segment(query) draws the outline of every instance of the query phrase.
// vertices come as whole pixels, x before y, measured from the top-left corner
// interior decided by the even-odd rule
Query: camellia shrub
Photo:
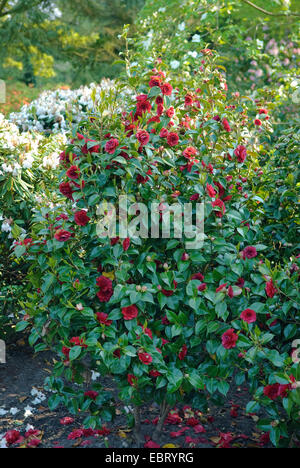
[[[161,414],[152,440],[158,441],[165,419],[176,404],[185,403],[205,411],[209,401],[222,403],[234,381],[238,386],[247,382],[253,396],[247,407],[248,413],[258,413],[264,408],[261,426],[275,445],[293,444],[297,438],[300,397],[298,388],[299,372],[294,343],[299,333],[299,260],[294,257],[281,266],[269,261],[273,246],[261,243],[260,207],[252,190],[259,179],[257,140],[271,122],[248,117],[247,100],[239,96],[227,97],[225,78],[215,65],[216,53],[206,48],[201,52],[203,70],[191,75],[187,84],[173,88],[162,61],[158,60],[138,76],[129,77],[137,96],[124,113],[106,112],[83,123],[61,155],[59,187],[64,203],[59,207],[45,207],[36,213],[26,252],[32,290],[24,306],[25,314],[17,329],[31,328],[30,343],[39,351],[50,348],[57,353],[57,362],[47,383],[53,392],[49,404],[52,410],[63,402],[71,413],[88,412],[85,427],[98,428],[113,419],[115,412],[113,396],[95,379],[86,391],[87,374],[112,377],[119,390],[119,397],[132,411],[138,443],[142,443],[140,429],[140,406],[152,400],[161,406]],[[200,202],[204,208],[204,244],[191,249],[189,235],[150,237],[155,217],[161,228],[176,224],[175,214],[167,210],[175,203],[180,207],[191,206],[194,217]],[[117,229],[110,237],[100,236],[99,219],[116,213]],[[120,223],[120,215],[127,206],[130,226],[135,221],[144,235],[126,233]],[[142,213],[131,206],[136,203],[147,209],[141,226],[138,222]],[[108,97],[106,105],[111,108]]]

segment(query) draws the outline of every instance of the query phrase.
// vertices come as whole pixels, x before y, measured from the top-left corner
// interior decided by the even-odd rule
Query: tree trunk
[[[141,428],[140,409],[139,407],[135,407],[133,412],[135,421],[134,433],[134,437],[137,445],[137,448],[142,448],[145,442],[142,435]]]
[[[158,443],[160,440],[161,435],[165,421],[168,415],[171,408],[167,403],[165,400],[161,405],[160,411],[160,415],[158,423],[156,428],[153,434],[152,440]]]

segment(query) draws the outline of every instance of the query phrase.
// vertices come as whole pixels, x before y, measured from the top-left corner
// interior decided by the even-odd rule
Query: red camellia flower
[[[106,143],[105,148],[106,153],[110,154],[114,154],[119,144],[119,141],[117,139],[113,138]]]
[[[234,152],[235,156],[236,156],[239,163],[243,163],[246,159],[247,155],[247,150],[244,146],[240,145],[238,145]]]
[[[276,384],[265,386],[263,392],[265,396],[274,401],[275,400],[276,400],[279,395],[279,388],[280,386],[277,382]]]
[[[215,210],[215,213],[217,217],[222,218],[226,211],[226,208],[224,203],[221,199],[217,199],[211,203],[214,208],[219,208],[219,210]]]
[[[156,378],[162,375],[159,371],[155,370],[151,370],[149,373],[150,376],[154,378]]]
[[[149,142],[150,138],[150,136],[148,132],[144,130],[139,130],[136,135],[136,137],[141,145],[141,146],[145,146]]]
[[[170,107],[166,112],[166,115],[171,119],[173,116],[174,118],[175,112],[174,107]]]
[[[67,177],[73,180],[75,180],[79,178],[80,176],[80,170],[78,166],[74,165],[72,165],[68,170],[66,173]]]
[[[95,401],[99,394],[98,392],[94,391],[88,391],[84,393],[84,396],[91,399]]]
[[[227,287],[227,284],[229,283],[226,283],[222,284],[218,287],[216,289],[216,293],[221,292],[225,292]]]
[[[185,356],[186,358],[187,352],[188,350],[186,345],[183,345],[183,346],[180,352],[178,358],[179,356],[179,360],[184,360]]]
[[[132,305],[122,308],[122,313],[125,320],[131,320],[135,319],[138,315],[138,309],[135,305]]]
[[[229,124],[229,123],[225,117],[222,121],[223,128],[228,132],[231,132],[231,128]]]
[[[203,273],[202,275],[199,271],[199,273],[196,273],[192,275],[191,279],[194,280],[198,280],[202,282],[204,279]]]
[[[136,178],[137,183],[139,184],[143,184],[143,185],[147,183],[149,179],[149,177],[143,177],[142,175],[138,174]]]
[[[257,318],[256,313],[254,310],[250,309],[245,309],[241,314],[241,319],[246,322],[250,324],[255,322]]]
[[[123,249],[124,251],[128,251],[128,250],[130,246],[130,238],[126,238],[125,240],[124,238],[123,245]]]
[[[61,242],[65,242],[69,240],[72,235],[71,233],[65,230],[61,229],[57,231],[54,236],[57,241]]]
[[[162,130],[160,132],[160,138],[167,138],[167,137],[169,133],[167,129],[166,128],[162,128]]]
[[[146,365],[150,365],[152,363],[153,359],[151,355],[145,352],[140,352],[139,355],[138,355],[141,362]]]
[[[256,257],[257,256],[257,252],[256,248],[252,246],[248,246],[242,251],[243,259],[251,259]]]
[[[255,118],[254,123],[256,126],[261,126],[262,125],[262,121],[260,119],[256,119]]]
[[[104,325],[109,326],[113,323],[112,320],[107,320],[108,316],[109,315],[103,312],[100,312],[96,314],[97,320],[99,323]]]
[[[170,96],[172,94],[173,88],[171,84],[169,83],[165,83],[160,86],[160,87],[163,95]]]
[[[112,281],[108,278],[102,276],[98,278],[97,279],[97,285],[100,289],[100,290],[97,294],[98,299],[99,297],[100,302],[109,302],[109,301],[113,294],[113,290]]]
[[[69,182],[65,182],[65,183],[60,184],[59,189],[62,194],[63,195],[67,198],[71,200],[73,200],[73,191],[71,186]]]
[[[161,292],[167,297],[168,297],[172,296],[175,292],[175,291],[162,289]],[[177,289],[178,283],[175,281],[173,281],[174,286],[175,290]]]
[[[171,147],[172,145],[172,147],[177,145],[179,141],[179,137],[176,133],[172,132],[170,132],[167,137],[167,142]]]
[[[139,95],[141,96],[137,96],[137,112],[136,110],[135,118],[144,114],[151,111],[152,106],[148,99],[148,96],[146,95]]]
[[[137,383],[137,377],[132,374],[128,374],[127,379],[128,383],[132,386],[135,386]]]
[[[150,78],[149,87],[151,88],[156,87],[160,87],[161,85],[161,77],[159,76],[153,76]]]
[[[209,197],[213,198],[215,197],[217,193],[214,189],[212,185],[208,184],[207,183],[206,190],[206,191],[209,196]]]
[[[265,289],[266,293],[269,298],[273,298],[276,293],[278,292],[272,280],[270,280],[270,281],[266,283],[266,287]]]
[[[76,212],[74,215],[74,219],[76,224],[80,226],[85,226],[89,223],[90,219],[87,215],[86,211],[84,210],[83,210]]]
[[[228,329],[222,336],[222,344],[225,349],[231,349],[236,347],[236,344],[238,340],[238,336],[235,332],[234,329]]]

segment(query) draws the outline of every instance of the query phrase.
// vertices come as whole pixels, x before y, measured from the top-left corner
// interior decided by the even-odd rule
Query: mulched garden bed
[[[99,435],[88,431],[82,431],[82,423],[86,415],[82,415],[74,417],[66,413],[64,408],[60,407],[52,413],[47,406],[48,393],[42,388],[45,378],[51,374],[52,358],[51,353],[46,352],[36,355],[22,342],[17,345],[10,346],[7,351],[7,365],[0,364],[0,448],[6,448],[6,442],[4,437],[7,431],[18,430],[23,437],[27,431],[36,430],[41,432],[31,436],[28,440],[41,441],[31,443],[41,448],[56,448],[60,447],[69,448],[132,448],[136,447],[132,432],[126,425],[126,417],[124,413],[124,407],[121,402],[117,403],[117,418]],[[172,412],[165,425],[161,439],[160,446],[191,448],[238,447],[236,448],[269,447],[268,437],[260,433],[256,427],[257,416],[246,415],[245,408],[247,403],[250,399],[246,388],[234,387],[228,396],[226,405],[222,408],[211,405],[208,415],[191,410],[181,408],[172,418]],[[142,431],[145,438],[145,447],[154,447],[151,441],[151,437],[159,411],[155,404],[142,408]],[[68,425],[63,425],[61,419],[69,417],[75,420]],[[105,383],[107,387],[113,387],[113,383],[107,379]],[[23,441],[18,441],[13,447],[24,445]]]

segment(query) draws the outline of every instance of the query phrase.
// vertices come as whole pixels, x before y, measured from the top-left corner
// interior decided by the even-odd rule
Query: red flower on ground
[[[60,422],[61,425],[70,425],[74,423],[74,418],[70,417],[65,417],[61,419]]]
[[[20,443],[23,439],[21,436],[20,432],[15,430],[11,430],[7,432],[5,436],[5,439],[8,445],[13,445],[17,443]]]

